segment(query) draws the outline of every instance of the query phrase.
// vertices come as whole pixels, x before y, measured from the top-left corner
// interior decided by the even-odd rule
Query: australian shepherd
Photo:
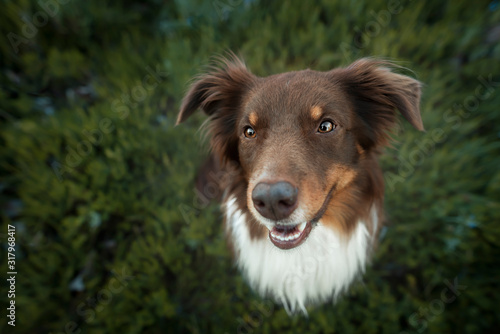
[[[230,176],[216,181],[221,191],[220,199],[224,213],[226,233],[238,265],[251,286],[262,296],[268,296],[284,306],[288,313],[306,312],[306,306],[334,299],[349,286],[358,275],[363,272],[373,250],[383,218],[384,181],[377,159],[382,147],[388,144],[390,132],[397,123],[397,111],[418,130],[423,130],[419,107],[421,84],[413,78],[393,72],[399,68],[390,62],[372,59],[361,59],[346,67],[323,72],[308,69],[262,77],[252,74],[241,60],[232,55],[196,78],[183,100],[177,123],[183,122],[199,108],[209,116],[206,123],[212,153],[199,178],[198,187],[203,194],[203,185],[221,173]]]

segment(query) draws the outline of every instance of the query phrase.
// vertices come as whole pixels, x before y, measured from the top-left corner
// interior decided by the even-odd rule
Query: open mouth
[[[294,248],[298,246],[304,242],[309,235],[312,229],[312,222],[305,222],[300,224],[292,226],[274,226],[269,232],[269,237],[272,243],[277,247],[281,249],[289,249]]]

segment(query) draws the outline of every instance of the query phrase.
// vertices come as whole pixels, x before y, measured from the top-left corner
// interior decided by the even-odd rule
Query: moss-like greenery
[[[0,333],[466,333],[485,333],[499,325],[498,307],[500,240],[500,7],[499,1],[413,1],[409,0],[341,1],[251,1],[243,0],[177,1],[106,1],[19,0],[2,2],[1,25],[0,154],[1,244],[1,300]],[[427,132],[420,133],[405,125],[394,135],[395,143],[382,158],[387,186],[386,201],[388,224],[382,232],[380,246],[366,275],[336,304],[309,309],[310,318],[289,318],[283,309],[253,294],[235,268],[225,244],[218,207],[196,201],[193,181],[205,150],[197,129],[205,117],[200,113],[181,127],[174,127],[178,106],[191,78],[208,64],[212,56],[232,50],[243,55],[249,66],[258,76],[305,68],[328,70],[364,56],[386,57],[412,69],[413,75],[425,84],[421,110]],[[7,224],[16,226],[16,328],[7,325]],[[455,294],[444,288],[458,284]]]

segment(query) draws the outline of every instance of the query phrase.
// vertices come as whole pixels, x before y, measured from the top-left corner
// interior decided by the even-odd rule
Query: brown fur
[[[420,83],[412,78],[391,72],[395,66],[388,62],[362,58],[346,68],[335,69],[328,72],[319,72],[308,70],[284,73],[262,78],[252,75],[238,58],[232,56],[202,76],[193,84],[183,100],[177,123],[181,123],[200,107],[209,117],[208,127],[213,155],[219,160],[221,164],[212,164],[211,169],[225,170],[230,162],[235,176],[220,186],[229,194],[235,195],[239,207],[247,216],[252,238],[264,238],[268,230],[255,219],[258,214],[252,204],[251,195],[256,183],[286,181],[300,189],[298,201],[308,221],[317,221],[320,217],[323,224],[349,235],[360,219],[371,224],[370,209],[374,205],[378,208],[379,222],[383,216],[383,197],[384,193],[383,176],[377,161],[380,148],[388,143],[389,133],[397,121],[396,109],[417,129],[424,130],[419,111]],[[335,129],[327,133],[319,133],[315,130],[324,119],[335,123]],[[247,138],[242,134],[246,126],[251,126],[257,133],[255,138]]]

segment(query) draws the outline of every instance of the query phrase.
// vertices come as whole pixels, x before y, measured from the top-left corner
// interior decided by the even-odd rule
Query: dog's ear
[[[210,116],[208,124],[208,132],[211,137],[211,146],[212,150],[222,161],[238,159],[238,135],[236,129],[236,122],[241,106],[242,100],[245,94],[253,85],[256,81],[257,77],[250,73],[243,62],[231,53],[229,58],[223,58],[206,73],[200,76],[191,86],[183,100],[177,120],[177,124],[182,123],[198,109],[203,110],[206,114]]]
[[[359,122],[356,130],[361,145],[366,149],[387,144],[389,137],[388,133],[395,125],[397,120],[396,109],[400,112],[409,123],[419,130],[424,130],[419,108],[421,92],[421,86],[420,82],[410,77],[392,72],[397,66],[389,62],[364,58],[355,62],[345,69],[334,71],[335,77],[345,89],[351,100]]]
[[[230,58],[220,58],[216,65],[211,67],[209,72],[198,77],[192,85],[182,101],[176,124],[182,123],[198,109],[202,109],[207,115],[225,114],[233,112],[239,106],[241,98],[244,93],[253,83],[257,79],[254,75],[250,73],[243,62],[235,56],[231,54]]]

